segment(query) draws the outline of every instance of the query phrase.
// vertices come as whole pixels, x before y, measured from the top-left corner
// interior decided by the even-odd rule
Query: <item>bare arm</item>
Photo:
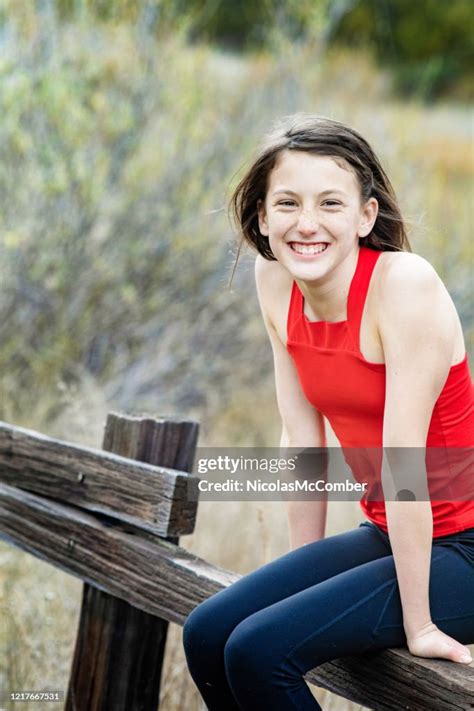
[[[383,432],[385,454],[382,475],[389,535],[393,553],[403,611],[403,620],[409,648],[412,653],[419,656],[440,656],[459,661],[466,648],[440,631],[431,620],[429,593],[429,577],[432,545],[433,521],[429,498],[424,454],[429,426],[434,406],[448,376],[453,350],[455,324],[448,303],[448,294],[433,268],[423,259],[408,255],[389,266],[384,281],[384,290],[379,303],[383,319],[379,319],[380,333],[384,351],[387,377]],[[404,487],[407,465],[413,468],[415,480],[412,487],[423,494],[414,501],[394,501],[395,493]]]
[[[288,522],[290,549],[293,550],[301,546],[311,542],[323,539],[325,536],[325,532],[327,516],[327,497],[320,500],[296,501],[287,501],[286,506]],[[286,447],[301,446],[291,444],[287,432],[283,426],[280,447]],[[325,444],[312,444],[311,447],[320,447],[325,446]]]
[[[278,287],[278,276],[275,281],[275,271],[282,268],[258,256],[255,265],[255,273],[258,297],[264,323],[269,336],[273,352],[276,393],[279,411],[282,423],[281,447],[304,448],[326,446],[324,420],[321,414],[309,403],[301,389],[295,366],[284,344],[280,338],[269,315],[269,305],[272,300],[272,290]],[[294,549],[310,542],[324,538],[327,513],[327,499],[316,501],[290,501],[286,502],[289,532],[290,548]]]

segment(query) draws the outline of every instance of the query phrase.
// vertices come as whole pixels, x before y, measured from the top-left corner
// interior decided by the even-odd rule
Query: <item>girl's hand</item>
[[[415,634],[407,638],[408,649],[412,655],[427,658],[444,658],[457,663],[468,663],[472,662],[471,655],[469,649],[444,633],[432,622],[423,627]]]

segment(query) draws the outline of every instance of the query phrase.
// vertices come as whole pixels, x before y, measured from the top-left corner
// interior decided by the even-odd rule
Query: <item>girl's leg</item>
[[[208,708],[212,711],[229,711],[240,708],[237,704],[228,683],[225,666],[224,649],[231,633],[244,620],[255,613],[314,586],[343,572],[391,554],[391,548],[382,534],[371,524],[364,522],[356,529],[303,546],[276,559],[240,579],[235,583],[212,596],[196,607],[187,618],[183,630],[183,642],[189,670]],[[282,624],[279,631],[281,638],[285,640],[287,630],[293,623],[291,614]]]
[[[314,711],[320,708],[302,677],[307,671],[329,660],[366,651],[406,645],[401,606],[393,556],[384,556],[341,573],[298,592],[251,615],[237,625],[229,637],[224,650],[226,674],[235,702],[231,707],[247,711],[270,709],[274,711]],[[470,541],[460,535],[441,538],[433,546],[430,575],[430,602],[433,622],[444,632],[464,644],[474,643],[474,533]]]

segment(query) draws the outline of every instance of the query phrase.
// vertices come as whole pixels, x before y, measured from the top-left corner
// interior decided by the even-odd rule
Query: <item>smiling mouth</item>
[[[294,242],[290,242],[289,245],[292,250],[298,254],[311,256],[319,254],[323,252],[328,248],[329,244],[327,243],[317,243],[309,244]]]

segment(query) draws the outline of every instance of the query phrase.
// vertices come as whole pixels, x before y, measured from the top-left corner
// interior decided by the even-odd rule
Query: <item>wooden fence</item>
[[[65,707],[66,711],[155,711],[159,706],[160,680],[169,621],[182,625],[189,613],[198,603],[237,580],[240,576],[209,563],[178,546],[179,536],[193,532],[198,502],[188,500],[187,487],[191,474],[198,434],[198,423],[174,419],[136,418],[110,412],[107,419],[102,451],[50,438],[39,433],[0,422],[0,538],[84,580],[82,606]],[[305,680],[374,710],[442,711],[474,709],[474,669],[447,661],[412,657],[406,649],[393,649],[331,661],[305,674]]]

